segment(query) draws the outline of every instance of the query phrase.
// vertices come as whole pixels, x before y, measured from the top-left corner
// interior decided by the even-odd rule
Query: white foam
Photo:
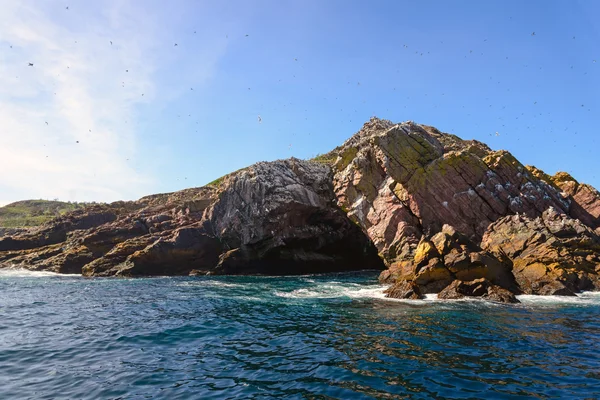
[[[227,288],[242,288],[246,285],[235,283],[225,282],[218,280],[200,280],[196,281],[181,282],[175,286],[197,286]]]
[[[299,298],[304,299],[308,298],[321,299],[345,297],[354,298],[385,298],[384,291],[387,287],[383,285],[363,285],[351,283],[344,283],[336,281],[332,281],[324,283],[318,284],[313,284],[306,288],[297,289],[289,292],[277,291],[273,293],[278,297],[293,298]]]
[[[520,295],[516,296],[524,305],[557,305],[562,304],[585,305],[595,304],[600,305],[600,292],[584,292],[578,294],[575,296],[557,296],[553,295],[551,296],[529,295]]]
[[[0,278],[9,277],[31,277],[68,276],[72,277],[75,276],[80,277],[80,274],[67,274],[57,273],[46,271],[33,271],[22,268],[6,268],[4,269],[0,269]]]

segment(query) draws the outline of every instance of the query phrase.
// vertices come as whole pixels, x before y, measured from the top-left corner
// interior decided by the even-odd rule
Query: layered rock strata
[[[391,284],[388,297],[416,299],[433,292],[444,298],[479,297],[497,301],[514,302],[514,293],[572,295],[582,290],[600,290],[600,192],[562,172],[551,176],[534,167],[523,165],[507,151],[495,151],[479,141],[466,140],[425,125],[408,122],[398,124],[374,118],[340,147],[311,161],[292,159],[256,164],[220,179],[217,184],[163,195],[148,196],[137,201],[90,206],[65,215],[33,230],[13,232],[0,239],[0,265],[99,276],[122,275],[126,276],[200,274],[295,274],[381,268],[380,281]]]

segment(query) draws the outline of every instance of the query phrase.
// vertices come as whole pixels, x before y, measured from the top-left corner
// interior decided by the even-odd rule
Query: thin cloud
[[[135,198],[148,192],[153,179],[134,168],[138,145],[135,133],[135,107],[142,102],[150,101],[155,91],[152,75],[155,68],[152,47],[153,26],[138,8],[135,15],[119,3],[108,4],[108,12],[101,14],[88,11],[84,16],[75,14],[75,7],[67,11],[71,15],[58,17],[32,3],[6,1],[0,3],[3,11],[0,15],[0,44],[5,55],[0,67],[0,136],[0,189],[33,198],[58,198],[66,200],[108,201],[124,198]],[[86,28],[83,32],[59,21],[68,18],[85,18]]]

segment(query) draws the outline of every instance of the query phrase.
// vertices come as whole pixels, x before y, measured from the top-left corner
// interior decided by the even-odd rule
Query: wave
[[[348,283],[346,284],[334,281],[316,285],[312,285],[308,288],[301,288],[289,292],[279,291],[275,291],[274,294],[279,297],[304,299],[308,298],[321,299],[345,297],[356,298],[385,298],[384,291],[387,286],[379,285],[364,285]]]
[[[600,305],[600,292],[583,292],[577,294],[574,296],[557,296],[553,295],[549,296],[531,295],[520,295],[516,296],[524,305],[558,305],[562,304],[577,305]]]
[[[69,274],[57,273],[46,271],[35,271],[29,270],[22,268],[5,268],[0,270],[0,278],[7,277],[48,277],[52,276],[53,277],[64,276],[71,277],[75,276],[80,277],[80,274]]]
[[[177,285],[182,287],[189,286],[213,287],[222,288],[244,288],[245,286],[244,284],[238,283],[225,282],[220,280],[199,280],[196,281],[183,282]]]

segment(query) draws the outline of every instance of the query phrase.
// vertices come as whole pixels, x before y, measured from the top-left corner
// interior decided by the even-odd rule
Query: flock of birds
[[[414,55],[415,54],[421,57],[430,54],[430,52],[428,51],[415,51]],[[258,124],[262,124],[263,120],[261,114],[257,115],[257,120]],[[501,135],[499,131],[495,131],[495,133],[490,133],[489,136],[493,136],[495,135],[497,137]],[[407,44],[403,44],[402,47],[407,50],[409,49],[409,45]],[[525,113],[521,113],[521,115],[514,117],[516,121],[517,119],[518,121],[519,117],[523,117]],[[28,66],[30,67],[34,67],[34,63],[32,62],[28,62]],[[173,43],[173,47],[180,47],[178,42]],[[535,31],[530,33],[532,37],[536,37],[536,33]],[[298,58],[294,56],[293,60],[294,62],[298,62]],[[357,83],[356,81],[356,86],[361,86],[361,82],[359,80]],[[469,50],[469,55],[473,54],[474,50],[470,49],[472,50]],[[113,46],[113,42],[111,39],[109,42],[110,46]],[[77,139],[74,143],[78,144],[81,142]],[[125,69],[125,73],[129,73],[129,69]],[[539,117],[543,117],[543,113],[539,113]],[[48,121],[44,121],[45,125],[49,125]],[[244,34],[246,38],[250,36],[249,34]],[[534,101],[533,104],[537,106],[537,101]],[[124,87],[126,82],[122,82],[122,86]],[[192,87],[190,87],[190,91],[192,91],[195,89]],[[289,148],[291,148],[293,144],[289,143]],[[69,8],[67,5],[64,9],[69,10]],[[503,120],[503,117],[498,117],[499,120]],[[582,104],[581,104],[582,109],[586,105]],[[596,60],[594,58],[593,63],[596,63]],[[532,115],[533,118],[536,118],[536,115]],[[351,84],[351,80],[346,83]],[[445,96],[445,92],[440,95]],[[489,106],[490,108],[494,105],[490,104]],[[423,95],[428,96],[427,92]],[[226,38],[230,36],[225,34]],[[141,96],[144,96],[144,93],[141,93]],[[355,113],[358,113],[358,110],[355,110]],[[505,124],[502,124],[502,127],[505,127]],[[527,129],[530,129],[530,126],[527,126]],[[193,31],[194,35],[197,31]],[[488,41],[484,38],[484,42]],[[510,57],[506,56],[506,60]],[[496,83],[500,84],[500,80]],[[248,91],[252,88],[248,87]],[[395,91],[396,89],[394,86],[393,90]],[[510,87],[506,90],[510,91]],[[407,100],[411,99],[407,96]],[[363,104],[367,101],[363,100]],[[14,47],[11,44],[10,48]],[[526,68],[529,65],[525,65]],[[494,79],[491,76],[490,79]],[[279,79],[279,82],[281,82],[281,79]],[[506,107],[502,107],[503,110]],[[468,117],[471,114],[467,114]],[[566,131],[569,128],[565,128]],[[521,140],[518,137],[517,140]],[[406,104],[404,107],[406,108]],[[575,37],[572,38],[575,39]],[[466,54],[465,57],[467,57]],[[542,67],[539,68],[542,69]],[[591,109],[588,110],[591,111]],[[91,133],[91,128],[90,131]]]

